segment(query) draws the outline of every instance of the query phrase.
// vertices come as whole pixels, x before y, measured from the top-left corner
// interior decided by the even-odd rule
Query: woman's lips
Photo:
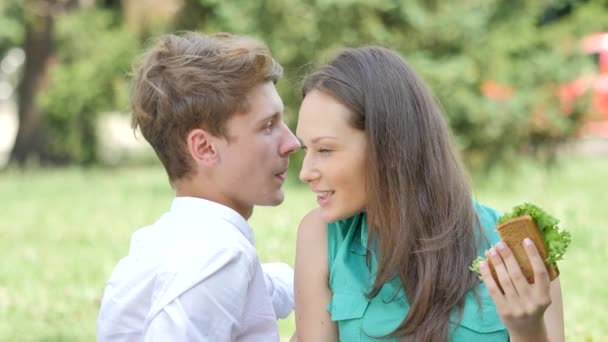
[[[317,194],[317,203],[321,206],[326,206],[329,202],[334,193],[334,191],[315,191]]]

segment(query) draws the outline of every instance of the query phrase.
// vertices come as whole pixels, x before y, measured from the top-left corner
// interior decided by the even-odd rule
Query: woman
[[[525,245],[537,273],[534,284],[527,283],[507,246],[500,243],[488,253],[497,270],[504,293],[499,290],[486,265],[482,266],[483,285],[468,268],[472,261],[500,239],[494,229],[498,216],[497,211],[474,202],[465,174],[451,143],[451,134],[436,102],[424,83],[398,54],[379,46],[346,50],[308,76],[303,83],[303,100],[299,114],[297,133],[306,152],[300,176],[317,195],[318,207],[304,217],[298,231],[296,261],[296,322],[298,341],[367,341],[390,340],[425,341],[522,341],[563,340],[563,313],[559,280],[550,282],[536,247]]]

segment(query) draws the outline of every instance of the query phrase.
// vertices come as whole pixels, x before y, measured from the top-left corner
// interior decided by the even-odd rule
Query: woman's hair
[[[172,34],[164,35],[150,48],[143,54],[139,63],[134,66],[131,100],[133,129],[140,128],[145,139],[151,144],[165,168],[171,181],[189,176],[192,170],[190,157],[186,148],[185,138],[190,130],[197,128],[204,128],[214,135],[228,138],[225,124],[234,114],[247,112],[249,105],[246,100],[246,94],[258,84],[268,81],[276,82],[283,72],[282,67],[273,59],[267,46],[252,38],[224,33],[205,35],[194,32],[189,32],[180,36]]]
[[[369,247],[375,247],[378,260],[377,274],[368,296],[373,298],[388,281],[399,277],[406,293],[411,309],[399,326],[387,336],[399,336],[412,341],[445,341],[448,336],[450,312],[456,307],[462,310],[464,303],[464,295],[477,284],[476,276],[467,269],[478,252],[474,229],[480,229],[466,175],[451,142],[452,136],[437,102],[423,81],[397,53],[381,47],[364,47],[342,51],[337,57],[308,76],[303,83],[303,96],[313,90],[322,91],[334,97],[353,112],[350,123],[353,127],[364,131],[368,141],[367,158],[367,211],[369,230],[367,259],[370,263]]]

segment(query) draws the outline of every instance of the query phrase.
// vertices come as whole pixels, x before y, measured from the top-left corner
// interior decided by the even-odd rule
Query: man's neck
[[[181,181],[173,184],[176,192],[176,197],[189,197],[200,198],[224,205],[234,210],[242,216],[246,221],[250,218],[253,212],[253,206],[243,206],[233,201],[231,201],[220,193],[216,193],[209,191],[209,187],[199,186],[193,182],[185,181]],[[207,191],[203,190],[205,187]]]

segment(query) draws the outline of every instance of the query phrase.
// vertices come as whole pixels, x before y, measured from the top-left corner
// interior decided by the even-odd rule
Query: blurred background
[[[311,67],[330,58],[339,48],[375,44],[398,50],[427,81],[443,107],[472,180],[477,200],[503,211],[529,200],[552,212],[572,232],[572,247],[560,265],[568,341],[608,341],[607,238],[608,160],[608,0],[474,0],[450,1],[390,0],[0,0],[0,213],[0,341],[87,341],[95,339],[95,322],[104,285],[117,261],[127,253],[130,235],[138,228],[151,223],[169,207],[172,196],[164,171],[144,139],[130,129],[128,108],[130,67],[137,56],[162,33],[191,30],[209,33],[225,31],[254,36],[266,42],[286,72],[278,87],[286,106],[288,123],[294,128],[300,100],[299,82]],[[296,228],[302,216],[315,205],[313,196],[297,179],[302,153],[292,159],[285,203],[277,208],[259,208],[251,220],[262,260],[293,262]],[[294,332],[292,316],[279,324],[285,339]]]

